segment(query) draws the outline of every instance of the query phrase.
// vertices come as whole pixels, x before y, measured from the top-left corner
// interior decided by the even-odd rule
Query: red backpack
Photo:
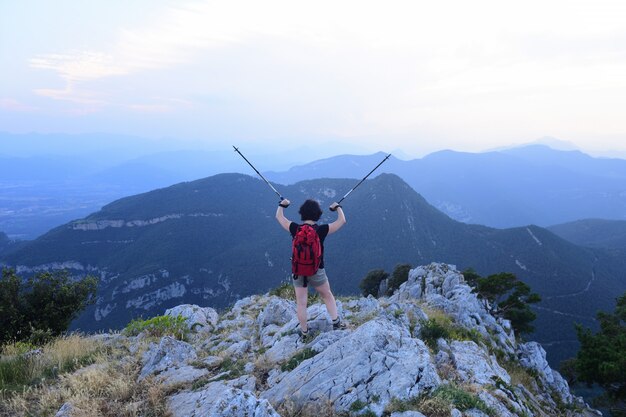
[[[315,227],[308,224],[299,225],[292,242],[292,274],[306,277],[315,275],[319,268],[322,254],[321,243]]]

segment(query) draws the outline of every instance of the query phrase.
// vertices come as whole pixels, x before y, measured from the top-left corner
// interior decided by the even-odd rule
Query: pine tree
[[[510,320],[512,327],[518,335],[534,332],[534,327],[530,324],[536,319],[536,314],[531,310],[530,305],[541,301],[541,297],[536,293],[532,293],[530,286],[521,281],[512,273],[503,272],[485,277],[481,277],[472,270],[462,272],[469,285],[473,287],[473,291],[483,300],[486,307],[492,315]]]
[[[580,325],[576,325],[577,335],[581,345],[575,361],[576,376],[578,380],[590,384],[596,383],[603,387],[607,393],[604,399],[614,407],[611,411],[613,415],[626,415],[626,292],[617,301],[616,310],[612,313],[598,312],[597,317],[600,324],[600,330],[594,335],[591,330]]]

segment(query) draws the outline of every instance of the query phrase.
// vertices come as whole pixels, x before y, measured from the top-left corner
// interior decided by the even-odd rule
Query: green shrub
[[[371,295],[378,298],[379,292],[380,283],[390,275],[382,269],[376,269],[368,272],[364,278],[359,285],[359,289],[360,288],[364,297]]]
[[[365,406],[367,404],[362,401],[357,399],[357,400],[353,402],[350,406],[350,411],[359,411],[366,407]]]
[[[484,278],[479,276],[475,271],[470,269],[463,272],[465,280],[473,289],[477,296],[485,301],[485,306],[493,316],[509,320],[513,329],[518,336],[525,333],[531,333],[535,330],[531,323],[536,319],[536,313],[531,309],[530,305],[541,301],[541,297],[536,293],[532,293],[530,286],[519,280],[514,274],[504,272],[490,275]]]
[[[295,300],[295,292],[294,288],[293,283],[289,282],[285,282],[277,287],[270,290],[268,294],[271,296],[276,296],[288,300]],[[308,297],[308,304],[313,304],[320,301],[319,293],[315,292],[309,292]],[[309,288],[313,288],[310,285]]]
[[[301,363],[305,360],[313,357],[319,353],[314,350],[309,348],[305,348],[299,352],[294,355],[285,363],[281,366],[281,370],[284,372],[293,370]]]
[[[394,291],[398,289],[402,284],[408,280],[409,271],[411,270],[412,266],[409,264],[398,264],[394,269],[391,276],[388,281],[387,294],[392,295]]]
[[[460,411],[464,411],[475,408],[489,415],[493,415],[493,412],[477,395],[469,393],[455,385],[448,384],[439,386],[430,396],[442,399],[452,407],[459,409]]]
[[[473,341],[478,344],[484,344],[484,337],[475,329],[468,329],[453,322],[451,318],[443,313],[431,314],[429,319],[420,321],[421,327],[420,338],[433,350],[437,350],[437,341],[440,337],[446,340]]]
[[[270,296],[276,296],[284,299],[293,300],[295,299],[295,292],[293,284],[289,282],[284,282],[277,287],[270,290],[269,293]]]
[[[433,350],[437,349],[437,341],[439,338],[448,339],[450,338],[449,328],[445,326],[433,319],[429,319],[421,322],[421,329],[420,336],[423,341]]]
[[[452,408],[456,408],[461,411],[465,411],[471,409],[477,409],[490,416],[495,416],[495,412],[486,405],[477,395],[470,393],[455,385],[451,384],[441,385],[431,392],[415,397],[403,401],[395,398],[388,405],[383,415],[388,416],[395,412],[401,412],[413,410],[421,412],[430,417],[449,417]]]
[[[32,335],[32,340],[40,344],[47,342],[51,336],[58,336],[67,330],[72,320],[76,318],[81,311],[94,302],[97,286],[97,279],[89,276],[78,281],[74,281],[66,271],[56,272],[43,272],[27,279],[22,278],[16,275],[15,271],[8,269],[3,269],[0,279],[0,346],[9,342],[29,340]]]
[[[143,332],[147,335],[153,337],[162,337],[167,335],[172,336],[179,340],[185,340],[186,337],[189,330],[188,329],[185,318],[180,315],[175,317],[169,316],[157,316],[147,320],[139,319],[135,319],[130,322],[123,331],[124,334],[128,336],[136,336]]]
[[[220,370],[223,372],[229,372],[228,379],[236,378],[244,374],[244,369],[246,362],[242,360],[235,360],[234,362],[231,358],[227,358],[220,364]]]

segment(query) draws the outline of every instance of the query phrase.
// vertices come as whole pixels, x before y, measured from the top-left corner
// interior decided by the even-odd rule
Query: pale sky
[[[446,148],[477,151],[550,136],[571,142],[586,150],[626,150],[626,4],[623,0],[461,1],[286,1],[46,0],[0,0],[0,131],[19,132],[115,133],[221,143],[239,140],[265,142],[277,147],[295,142],[339,140],[386,150],[401,149],[411,154]]]

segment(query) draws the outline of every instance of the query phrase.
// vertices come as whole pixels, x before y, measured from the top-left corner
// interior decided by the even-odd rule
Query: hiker
[[[319,259],[319,268],[310,276],[293,274],[293,282],[295,289],[297,308],[297,316],[300,326],[300,337],[304,340],[308,334],[307,313],[308,284],[312,285],[320,295],[325,304],[333,325],[334,330],[346,328],[338,314],[336,302],[331,290],[325,270],[323,255],[323,243],[327,235],[332,234],[338,230],[347,222],[341,206],[335,202],[330,207],[331,211],[337,211],[338,217],[333,223],[320,225],[316,223],[322,215],[322,211],[318,202],[311,199],[306,200],[299,209],[299,213],[304,224],[300,225],[287,219],[284,214],[284,208],[288,207],[291,202],[287,199],[282,199],[276,211],[276,218],[282,227],[291,234],[294,239],[301,228],[311,226],[318,235],[321,248],[321,255]]]

